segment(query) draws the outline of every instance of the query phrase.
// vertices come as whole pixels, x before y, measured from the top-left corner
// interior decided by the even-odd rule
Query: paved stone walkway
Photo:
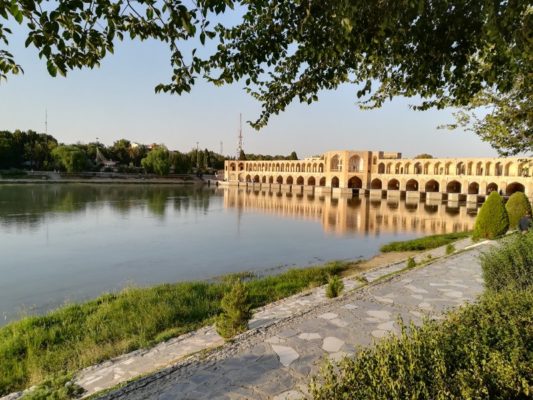
[[[236,340],[207,355],[198,354],[162,371],[131,383],[120,389],[107,394],[101,399],[277,399],[302,399],[308,396],[307,387],[310,377],[317,373],[324,356],[337,360],[344,356],[354,354],[355,346],[365,346],[390,334],[398,332],[397,317],[400,316],[406,322],[420,323],[425,316],[438,319],[446,309],[474,300],[483,288],[478,255],[488,244],[483,243],[456,255],[435,261],[426,266],[408,271],[364,288],[350,291],[361,284],[347,279],[348,289],[344,296],[335,300],[324,299],[323,288],[287,299],[266,307],[257,313],[250,325],[253,329],[242,335]],[[405,263],[394,265],[368,272],[365,276],[370,282],[404,267]],[[455,245],[462,249],[470,243],[466,239]],[[433,258],[442,254],[444,249],[437,249],[431,253]],[[425,259],[427,255],[422,253],[417,260]]]

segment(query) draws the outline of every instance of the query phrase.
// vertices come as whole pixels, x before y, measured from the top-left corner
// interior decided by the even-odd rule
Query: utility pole
[[[220,155],[223,155],[223,141],[220,141]]]

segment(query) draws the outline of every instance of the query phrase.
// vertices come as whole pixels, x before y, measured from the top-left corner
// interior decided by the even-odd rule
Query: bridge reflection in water
[[[287,192],[273,192],[266,190],[256,190],[242,188],[228,187],[222,189],[224,197],[224,207],[243,211],[256,211],[287,217],[321,221],[325,233],[342,235],[351,234],[376,235],[383,233],[400,233],[437,234],[472,230],[477,210],[475,205],[456,202],[426,201],[420,201],[416,199],[384,199],[364,197],[340,197],[336,198],[328,195],[298,194]]]

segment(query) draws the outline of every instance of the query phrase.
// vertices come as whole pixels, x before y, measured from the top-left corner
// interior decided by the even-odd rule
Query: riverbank
[[[69,376],[78,370],[136,349],[148,348],[172,338],[212,324],[214,318],[219,312],[220,299],[227,290],[230,281],[236,277],[245,277],[250,290],[252,308],[258,308],[303,291],[325,284],[329,275],[339,275],[355,277],[357,283],[364,273],[383,265],[396,265],[396,270],[403,268],[403,260],[412,253],[387,253],[363,262],[332,263],[318,267],[291,270],[276,276],[256,278],[248,274],[229,275],[216,282],[190,282],[161,285],[150,288],[129,288],[119,293],[106,295],[86,303],[67,306],[41,317],[30,317],[10,324],[0,330],[0,393],[5,394],[28,387],[58,376]]]
[[[48,171],[36,171],[18,175],[9,174],[3,175],[0,171],[0,184],[23,184],[62,183],[125,184],[182,184],[205,183],[202,179],[193,174],[173,174],[165,176],[161,176],[152,174],[132,174],[113,172],[93,172],[67,173],[63,173]]]

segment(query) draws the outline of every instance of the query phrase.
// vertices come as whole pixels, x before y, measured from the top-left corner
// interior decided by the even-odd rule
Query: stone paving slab
[[[227,344],[213,353],[189,363],[174,366],[158,374],[145,378],[102,396],[102,399],[300,399],[309,398],[307,387],[310,377],[318,372],[324,357],[338,360],[347,355],[354,355],[358,346],[367,346],[389,335],[399,333],[398,316],[406,323],[411,321],[419,325],[425,317],[440,319],[444,311],[474,300],[484,290],[478,256],[489,244],[483,243],[463,252],[402,273],[357,290],[352,290],[339,299],[328,300],[323,297],[323,288],[306,295],[293,297],[264,308],[258,312],[251,323],[255,328],[240,336],[235,342]],[[372,281],[390,274],[398,266],[391,266],[367,274],[367,279]],[[463,241],[455,248],[465,248],[470,245],[470,241]],[[288,317],[290,310],[299,313]],[[358,286],[353,280],[352,289]]]

